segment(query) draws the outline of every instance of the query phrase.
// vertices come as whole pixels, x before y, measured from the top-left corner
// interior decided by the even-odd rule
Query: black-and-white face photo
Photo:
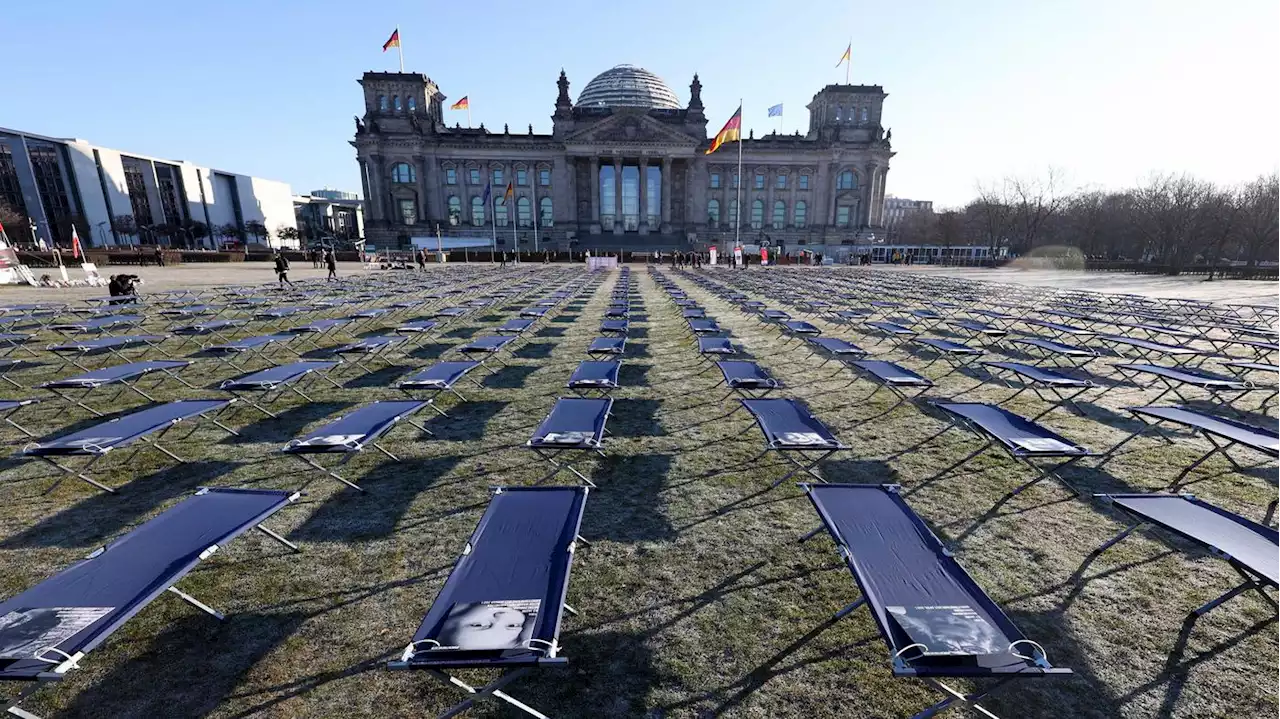
[[[89,626],[110,612],[112,607],[46,607],[12,611],[0,617],[0,659],[16,659],[29,658],[41,650],[57,646]]]
[[[487,650],[510,649],[526,646],[532,634],[541,600],[514,600],[508,601],[465,603],[455,605],[446,618],[437,639],[443,648],[454,648],[468,650]]]

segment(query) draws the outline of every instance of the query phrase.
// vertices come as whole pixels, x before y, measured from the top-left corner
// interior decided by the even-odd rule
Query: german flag
[[[710,148],[704,153],[709,155],[718,150],[723,143],[730,141],[740,141],[741,117],[741,104],[733,115],[714,138]]]
[[[513,183],[509,183],[505,191],[504,196],[504,201],[509,200],[513,197],[514,191],[514,187]]]
[[[469,109],[469,101],[466,95],[457,102],[451,105],[450,110],[465,110]]]
[[[398,28],[396,28],[383,46],[383,50],[384,52],[393,47],[400,47],[400,40],[398,32]]]

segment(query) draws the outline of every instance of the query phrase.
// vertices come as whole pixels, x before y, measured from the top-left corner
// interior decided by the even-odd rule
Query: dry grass
[[[401,396],[387,386],[471,333],[495,326],[528,302],[519,300],[473,319],[389,370],[314,394],[317,407],[289,399],[279,420],[263,420],[246,410],[232,419],[241,440],[204,428],[172,448],[198,461],[176,468],[143,451],[104,475],[121,494],[104,496],[77,482],[43,495],[53,476],[35,462],[8,461],[0,491],[0,596],[11,596],[176,502],[202,484],[308,489],[306,498],[268,523],[307,550],[291,556],[265,538],[245,535],[182,582],[183,588],[229,614],[222,624],[169,597],[157,600],[90,655],[64,683],[35,695],[24,707],[52,717],[346,717],[431,716],[460,697],[424,676],[389,672],[381,665],[408,642],[486,504],[490,485],[534,482],[544,471],[521,445],[552,404],[592,338],[614,282],[612,277],[585,302],[544,323],[511,363],[430,426],[436,437],[398,427],[384,444],[404,460],[397,465],[373,455],[359,457],[346,472],[369,491],[361,496],[279,455],[279,446],[353,405]],[[755,455],[762,445],[750,422],[696,357],[677,310],[642,269],[634,279],[641,300],[610,428],[609,458],[586,464],[599,487],[588,499],[582,534],[594,544],[576,560],[568,596],[582,616],[567,619],[561,639],[570,667],[542,672],[513,685],[510,692],[556,717],[905,717],[938,699],[922,682],[892,678],[885,648],[865,610],[828,625],[829,616],[856,596],[856,587],[826,538],[799,546],[795,538],[818,524],[808,501],[794,487],[766,488],[786,470],[776,461],[724,470]],[[936,528],[979,583],[1072,677],[1019,682],[984,703],[998,715],[1009,717],[1263,717],[1277,714],[1275,614],[1254,596],[1243,596],[1186,628],[1185,613],[1233,585],[1235,575],[1224,561],[1150,534],[1137,535],[1096,558],[1092,552],[1122,525],[1111,513],[1047,481],[990,510],[1030,474],[1000,453],[987,453],[958,471],[934,476],[981,444],[959,430],[915,448],[944,424],[907,404],[879,418],[890,398],[818,359],[683,278],[679,280],[760,364],[786,383],[785,395],[805,400],[851,449],[821,468],[829,481],[901,483],[913,508]],[[1066,473],[1085,492],[1160,489],[1207,446],[1185,437],[1172,446],[1141,439],[1119,460]],[[1120,408],[1141,402],[1141,391],[1120,387],[1095,400],[1090,419],[1055,410],[1043,422],[1093,449],[1106,450],[1134,426]],[[1212,459],[1191,475],[1197,495],[1256,519],[1274,494],[1274,468],[1247,477]],[[952,373],[932,395],[999,402],[1013,391]],[[21,417],[49,435],[80,419],[49,404]],[[870,337],[815,320],[828,333],[869,347]],[[881,346],[876,355],[919,369],[922,359]],[[1043,408],[1028,392],[1007,406],[1025,415]],[[471,716],[516,716],[512,711],[482,704]],[[212,384],[231,371],[195,373]]]

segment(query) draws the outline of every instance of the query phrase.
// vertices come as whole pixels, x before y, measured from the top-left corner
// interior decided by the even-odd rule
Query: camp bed
[[[686,320],[703,319],[706,315],[705,309],[700,307],[688,307],[682,310],[682,318]]]
[[[989,324],[967,319],[949,320],[946,324],[951,328],[972,338],[985,341],[988,345],[997,344],[1009,334],[1008,330],[996,327]]]
[[[569,471],[590,487],[595,484],[570,463],[559,460],[560,455],[569,452],[606,456],[601,449],[606,431],[606,426],[613,403],[612,398],[559,398],[548,415],[539,425],[526,445],[555,468],[552,472],[540,480],[539,484],[553,478],[562,471]]]
[[[25,399],[7,400],[0,400],[0,420],[18,430],[24,435],[33,438],[37,436],[12,419],[13,416],[24,408],[41,402],[41,398],[23,398]]]
[[[1029,325],[1048,334],[1050,340],[1060,340],[1072,337],[1081,338],[1091,337],[1098,334],[1092,330],[1065,324],[1042,320],[1025,318],[1021,320],[1023,324]]]
[[[713,319],[694,319],[687,322],[688,329],[693,336],[700,337],[720,334],[724,332],[723,328]]]
[[[810,336],[806,338],[810,345],[811,351],[805,358],[816,355],[823,357],[823,361],[820,367],[834,360],[844,363],[866,356],[867,352],[856,345],[840,338]]]
[[[1028,638],[960,565],[952,553],[902,498],[898,485],[834,484],[801,484],[823,524],[800,539],[803,543],[825,530],[836,545],[862,596],[838,611],[830,621],[838,621],[864,605],[869,610],[888,651],[894,677],[918,678],[945,696],[943,700],[913,715],[913,719],[929,718],[955,705],[967,707],[990,719],[996,716],[977,703],[999,688],[1016,679],[1072,674],[1070,669],[1052,666],[1042,645]],[[945,678],[990,679],[995,681],[984,689],[967,694],[943,683]]]
[[[437,716],[442,719],[464,713],[480,700],[497,700],[538,719],[548,717],[502,689],[536,668],[567,665],[558,640],[563,612],[578,613],[566,603],[571,566],[579,543],[587,544],[579,534],[588,489],[583,487],[494,488],[490,503],[408,646],[387,666],[394,670],[423,670],[444,684],[463,690],[469,697]],[[497,679],[476,687],[447,672],[457,670],[495,669],[503,672]]]
[[[1042,362],[1052,359],[1056,361],[1064,361],[1078,369],[1082,369],[1091,362],[1099,358],[1100,354],[1095,350],[1088,348],[1064,344],[1050,340],[1035,338],[1033,339],[1016,339],[1011,341],[1021,348],[1027,348],[1033,356]]]
[[[289,320],[309,312],[315,311],[314,307],[292,306],[285,306],[283,307],[272,307],[258,312],[253,315],[254,320],[263,321],[271,325],[277,330],[283,328],[285,321]]]
[[[30,443],[20,450],[19,456],[38,458],[71,476],[109,493],[116,491],[88,476],[89,470],[110,452],[141,440],[178,462],[185,461],[158,443],[164,434],[180,422],[219,412],[235,400],[214,400],[182,400],[149,407],[50,440]],[[65,466],[57,458],[88,458],[87,464],[78,470]],[[209,418],[214,424],[233,435],[238,434],[215,418]],[[45,493],[52,491],[63,480],[59,479]]]
[[[45,684],[63,680],[71,670],[80,668],[87,655],[159,596],[169,594],[222,621],[226,616],[175,586],[201,563],[242,533],[256,529],[297,553],[298,547],[263,525],[265,521],[299,497],[283,490],[204,488],[54,575],[0,603],[0,638],[8,651],[0,672],[0,680],[27,683],[17,698],[5,702],[4,714],[29,719],[40,719],[18,705]]]
[[[199,316],[214,315],[219,312],[219,308],[210,305],[202,304],[188,304],[186,305],[175,305],[160,309],[155,313],[159,316],[167,319],[184,320]]]
[[[1185,388],[1190,387],[1205,391],[1216,400],[1225,394],[1227,405],[1255,388],[1251,382],[1184,367],[1173,368],[1156,365],[1118,363],[1113,365],[1113,369],[1132,382],[1137,376],[1150,376],[1153,384],[1163,385],[1164,390],[1151,400],[1153,404],[1168,394],[1173,394],[1185,403],[1192,401],[1182,393]]]
[[[792,320],[790,314],[782,310],[772,309],[763,309],[758,315],[758,319],[765,323],[781,323]]]
[[[705,358],[719,356],[728,356],[737,354],[738,350],[727,337],[704,337],[697,337],[697,345],[699,356]]]
[[[765,397],[771,392],[781,387],[781,383],[770,375],[767,371],[755,363],[748,361],[719,361],[715,363],[722,375],[722,381],[715,386],[724,385],[730,390],[726,397],[736,393],[743,398],[748,399]]]
[[[629,324],[628,320],[614,320],[606,319],[601,322],[599,326],[599,332],[603,335],[627,335],[629,331]]]
[[[541,319],[545,317],[554,305],[548,306],[537,306],[525,308],[520,311],[519,317],[535,320]]]
[[[139,315],[108,315],[87,320],[69,323],[51,324],[48,328],[65,336],[95,333],[110,334],[114,330],[118,330],[142,324],[146,318]]]
[[[248,321],[241,319],[217,319],[198,322],[173,328],[170,330],[171,334],[180,337],[213,337],[219,342],[227,343],[231,341],[228,335],[233,331],[245,325]],[[199,340],[191,340],[192,343]]]
[[[619,356],[625,353],[626,337],[599,337],[592,340],[585,353],[594,359],[602,357]]]
[[[898,401],[888,408],[885,413],[892,411],[902,404],[917,398],[936,385],[933,381],[895,363],[882,360],[855,360],[848,363],[861,375],[879,384],[873,395],[883,387],[898,397]]]
[[[997,443],[1015,460],[1025,464],[1038,474],[1033,479],[1019,486],[1009,494],[1015,495],[1047,478],[1055,479],[1075,495],[1079,493],[1058,472],[1086,457],[1095,456],[1090,450],[1074,443],[1042,425],[997,406],[989,404],[933,401],[932,405],[945,413],[950,422],[944,431],[959,426],[967,427],[986,440],[982,446],[949,468],[955,470]],[[1058,460],[1056,464],[1041,466],[1037,460]]]
[[[750,413],[764,436],[766,443],[765,450],[746,464],[751,465],[770,452],[775,452],[796,467],[770,485],[775,488],[799,472],[803,472],[820,481],[825,481],[815,470],[818,464],[836,452],[847,448],[798,400],[777,398],[741,399],[742,407]]]
[[[315,320],[306,324],[292,327],[286,330],[285,333],[299,337],[303,345],[316,349],[320,348],[320,343],[326,339],[337,334],[352,321],[348,318],[332,318]]]
[[[625,319],[629,317],[630,308],[628,304],[614,304],[606,308],[604,315],[606,318],[615,319]]]
[[[1274,427],[1262,427],[1227,418],[1210,415],[1180,406],[1146,406],[1125,408],[1143,422],[1143,426],[1109,450],[1102,461],[1106,461],[1122,447],[1134,439],[1151,432],[1160,432],[1166,423],[1195,433],[1203,437],[1212,447],[1208,452],[1182,470],[1178,476],[1179,480],[1214,455],[1221,454],[1238,470],[1245,470],[1244,466],[1227,452],[1231,448],[1237,446],[1252,450],[1274,460],[1280,450],[1280,435]]]
[[[463,402],[468,401],[455,388],[456,383],[465,377],[478,387],[483,387],[480,383],[466,375],[481,364],[476,361],[446,361],[440,362],[397,383],[397,388],[407,393],[428,392],[430,396],[427,401],[430,407],[442,416],[449,416],[446,412],[435,405],[434,400],[442,392],[448,392]]]
[[[136,393],[151,402],[157,401],[137,385],[138,380],[153,373],[159,373],[175,380],[189,389],[196,389],[176,373],[194,363],[189,360],[150,360],[111,366],[86,372],[70,377],[53,380],[37,385],[41,389],[47,389],[62,399],[82,408],[101,418],[104,414],[83,403],[83,399],[100,388],[119,385]],[[79,397],[72,396],[71,392],[83,392]]]
[[[403,420],[421,430],[430,433],[426,428],[412,419],[412,415],[430,403],[422,400],[385,400],[365,405],[322,426],[302,437],[289,441],[282,450],[285,454],[293,456],[347,486],[362,492],[362,488],[331,469],[320,464],[316,459],[326,455],[341,455],[340,466],[344,466],[367,447],[371,447],[395,462],[400,459],[376,441]]]
[[[41,364],[25,360],[7,359],[0,359],[0,381],[3,381],[18,389],[26,389],[26,385],[20,383],[10,377],[9,374],[31,368],[41,366]]]
[[[328,371],[340,365],[339,361],[299,361],[250,373],[221,383],[219,389],[230,393],[271,418],[276,418],[276,414],[261,405],[273,403],[286,391],[294,393],[309,403],[314,401],[297,386],[302,379],[314,375],[324,379],[336,388],[341,386],[325,375]],[[250,394],[260,395],[258,400],[249,399]]]
[[[1206,353],[1191,347],[1165,344],[1148,340],[1115,335],[1098,335],[1095,339],[1111,348],[1118,355],[1124,357],[1127,352],[1137,355],[1139,359],[1148,360],[1154,356],[1160,356],[1168,359],[1178,366],[1186,365],[1196,358],[1204,358]]]
[[[1131,332],[1141,333],[1143,339],[1157,341],[1166,336],[1173,341],[1190,341],[1198,338],[1198,334],[1190,330],[1142,322],[1137,323],[1115,322],[1115,326],[1122,327]]]
[[[82,370],[90,369],[83,362],[84,358],[101,355],[107,355],[126,362],[129,358],[124,354],[126,350],[141,348],[145,351],[159,346],[166,338],[162,336],[150,335],[133,335],[131,336],[117,336],[97,337],[90,339],[69,341],[48,346],[45,350],[58,356],[68,363]]]
[[[1082,394],[1098,387],[1093,382],[1076,378],[1051,369],[1016,362],[996,361],[987,361],[982,364],[994,375],[1006,373],[1017,377],[1021,385],[1014,394],[1007,398],[1006,402],[1030,390],[1043,401],[1051,403],[1047,410],[1029,419],[1034,422],[1058,407],[1068,406],[1082,416],[1087,414],[1074,400]],[[1008,380],[1000,378],[1011,389],[1015,388]],[[1052,398],[1047,396],[1046,392],[1052,394]]]
[[[398,335],[373,335],[359,338],[352,342],[338,347],[333,350],[334,354],[341,357],[344,361],[359,367],[367,372],[372,371],[371,362],[378,360],[382,360],[397,347],[406,342],[408,338]]]
[[[931,352],[937,356],[925,364],[924,368],[929,367],[939,361],[944,361],[952,366],[951,370],[938,377],[939,379],[961,370],[971,365],[986,354],[986,350],[945,339],[923,338],[916,337],[913,342],[926,348],[926,352]]]
[[[912,329],[892,321],[871,321],[863,323],[863,327],[868,328],[872,333],[881,336],[874,344],[878,345],[887,340],[896,348],[907,340],[916,337],[918,333]]]
[[[285,345],[293,339],[290,335],[273,334],[253,336],[206,347],[202,351],[206,354],[217,358],[229,365],[235,367],[247,365],[250,359],[257,358],[264,358],[266,352],[269,348]]]
[[[39,356],[38,352],[32,349],[29,345],[36,340],[32,334],[22,333],[0,332],[0,356],[8,356],[17,350],[21,350],[27,355],[33,357]]]
[[[580,396],[585,396],[594,391],[606,395],[610,391],[619,387],[619,376],[621,363],[615,360],[603,361],[586,360],[577,365],[565,387]]]
[[[535,320],[514,318],[508,320],[502,325],[492,330],[499,334],[504,334],[519,335],[531,329]]]
[[[809,322],[800,320],[789,320],[778,323],[783,333],[789,337],[788,342],[793,338],[806,339],[818,336],[822,334],[821,329]]]
[[[1237,596],[1253,589],[1275,611],[1278,602],[1265,591],[1266,587],[1277,588],[1280,571],[1276,558],[1280,548],[1277,530],[1257,523],[1187,494],[1102,494],[1095,497],[1124,513],[1133,523],[1099,548],[1095,554],[1106,550],[1143,526],[1156,527],[1206,549],[1229,564],[1241,576],[1241,583],[1191,612],[1191,616],[1199,617]]]
[[[410,342],[412,346],[420,346],[424,340],[430,337],[439,335],[444,329],[444,325],[439,321],[431,319],[420,319],[402,323],[396,326],[394,331],[398,334],[408,336],[412,338]]]
[[[493,372],[498,368],[489,368],[487,362],[491,360],[496,362],[500,365],[506,365],[500,354],[505,351],[511,353],[511,346],[516,340],[514,336],[497,335],[479,337],[456,348],[456,351],[469,358],[474,357],[480,357],[480,363]]]

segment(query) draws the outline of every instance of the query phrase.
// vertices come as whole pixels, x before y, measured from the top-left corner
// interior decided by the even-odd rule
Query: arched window
[[[720,225],[720,202],[716,199],[709,199],[707,206],[707,212],[708,224],[713,227]]]
[[[411,96],[407,98],[407,107],[409,112],[412,113],[416,111],[416,101],[414,97]]]
[[[509,213],[504,196],[499,196],[495,199],[494,216],[496,226],[505,227],[510,223]]]
[[[402,111],[402,107],[401,100],[398,95],[393,96],[392,103],[394,111],[398,113]]]
[[[452,226],[458,226],[461,222],[461,207],[460,198],[455,195],[448,197],[448,210],[449,224]]]
[[[532,205],[529,197],[520,197],[517,201],[517,217],[518,227],[525,228],[532,226]]]
[[[485,222],[485,205],[484,200],[480,197],[472,197],[471,202],[472,224],[475,226],[482,226]]]
[[[553,205],[551,197],[543,197],[540,201],[540,225],[543,227],[553,227]]]
[[[840,122],[842,118],[843,110],[843,105],[837,105],[835,112],[835,121]]]
[[[750,223],[751,229],[760,229],[763,227],[764,205],[764,201],[757,199],[752,204]]]
[[[797,201],[794,208],[794,226],[799,229],[805,227],[806,221],[807,205],[805,201]]]
[[[416,173],[414,169],[410,164],[401,162],[393,165],[391,175],[391,179],[393,183],[404,184],[411,184],[416,182]]]
[[[858,185],[857,180],[857,176],[850,170],[845,170],[838,175],[837,190],[850,190],[857,189]]]
[[[377,99],[378,110],[385,112],[388,108],[388,103],[387,99],[385,95],[379,95]]]
[[[785,202],[781,200],[777,200],[774,204],[772,216],[772,228],[776,230],[784,228],[785,223],[786,207]]]
[[[864,106],[861,111],[861,121],[863,124],[867,124],[869,120],[869,108]]]
[[[739,221],[738,202],[735,198],[734,200],[730,201],[729,208],[728,222],[731,228],[736,229],[738,226]]]

